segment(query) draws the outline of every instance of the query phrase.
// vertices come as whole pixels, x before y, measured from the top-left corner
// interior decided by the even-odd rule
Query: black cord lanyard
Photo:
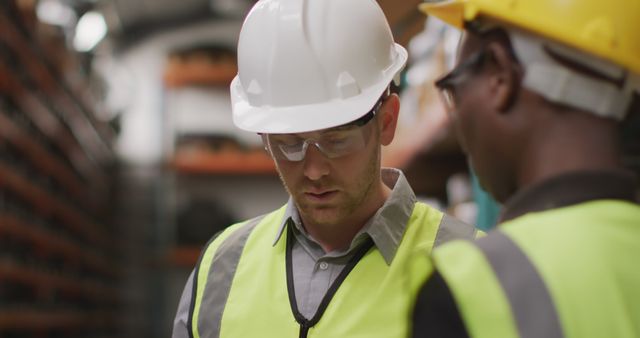
[[[342,283],[357,264],[373,245],[373,241],[369,238],[365,241],[351,258],[333,282],[327,291],[313,317],[309,321],[299,312],[296,299],[293,279],[292,252],[294,236],[292,231],[290,222],[287,223],[286,259],[287,288],[291,309],[296,320],[300,325],[300,329],[299,338],[306,338],[308,334],[309,329],[317,324],[321,318],[333,297]]]

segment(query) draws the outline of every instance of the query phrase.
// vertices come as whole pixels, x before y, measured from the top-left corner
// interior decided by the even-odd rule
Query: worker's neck
[[[518,173],[518,188],[521,189],[563,174],[578,171],[613,170],[621,168],[620,155],[618,148],[616,127],[614,122],[603,121],[589,116],[584,118],[575,118],[555,124],[550,124],[532,134],[528,146],[523,150]]]
[[[359,207],[356,211],[346,217],[338,223],[329,225],[316,223],[305,221],[304,217],[301,215],[304,227],[308,234],[317,241],[326,253],[337,251],[343,251],[348,249],[356,235],[384,203],[392,191],[380,181],[380,186],[375,189],[367,195],[367,199]]]

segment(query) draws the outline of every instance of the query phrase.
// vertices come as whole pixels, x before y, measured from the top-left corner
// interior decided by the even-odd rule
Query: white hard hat
[[[397,79],[407,60],[407,52],[403,47],[395,43],[383,12],[375,0],[259,0],[245,19],[240,35],[238,46],[238,74],[231,83],[231,96],[234,122],[240,129],[261,133],[298,133],[335,127],[355,120],[367,113],[375,104],[392,80]]]

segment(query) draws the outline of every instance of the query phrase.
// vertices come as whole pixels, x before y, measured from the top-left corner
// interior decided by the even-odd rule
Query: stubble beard
[[[280,174],[280,178],[289,194],[292,196],[298,210],[305,223],[312,223],[315,225],[323,227],[333,227],[340,226],[346,221],[356,215],[361,207],[367,203],[377,182],[376,177],[376,173],[380,168],[378,156],[371,156],[367,166],[362,174],[354,179],[358,182],[353,185],[347,185],[332,181],[329,179],[312,185],[330,188],[336,187],[340,189],[339,195],[337,199],[328,204],[324,205],[307,202],[303,192],[303,187],[307,187],[313,183],[303,182],[298,183],[299,191],[294,193]]]

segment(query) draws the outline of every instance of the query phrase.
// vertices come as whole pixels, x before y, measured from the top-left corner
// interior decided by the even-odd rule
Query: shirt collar
[[[522,190],[509,199],[505,204],[499,223],[513,219],[530,212],[542,211],[600,199],[612,199],[634,201],[635,197],[634,189],[636,180],[633,173],[625,170],[604,170],[600,171],[578,171],[565,174],[549,179],[533,186]]]
[[[356,241],[361,233],[365,233],[369,235],[385,260],[387,264],[391,264],[400,243],[413,209],[416,199],[415,195],[401,170],[390,168],[383,168],[381,174],[383,183],[393,190],[383,205],[367,222],[363,228],[354,238]],[[299,214],[291,197],[290,197],[286,207],[284,217],[273,243],[274,246],[281,238],[289,219],[303,235],[307,236],[302,227]]]

